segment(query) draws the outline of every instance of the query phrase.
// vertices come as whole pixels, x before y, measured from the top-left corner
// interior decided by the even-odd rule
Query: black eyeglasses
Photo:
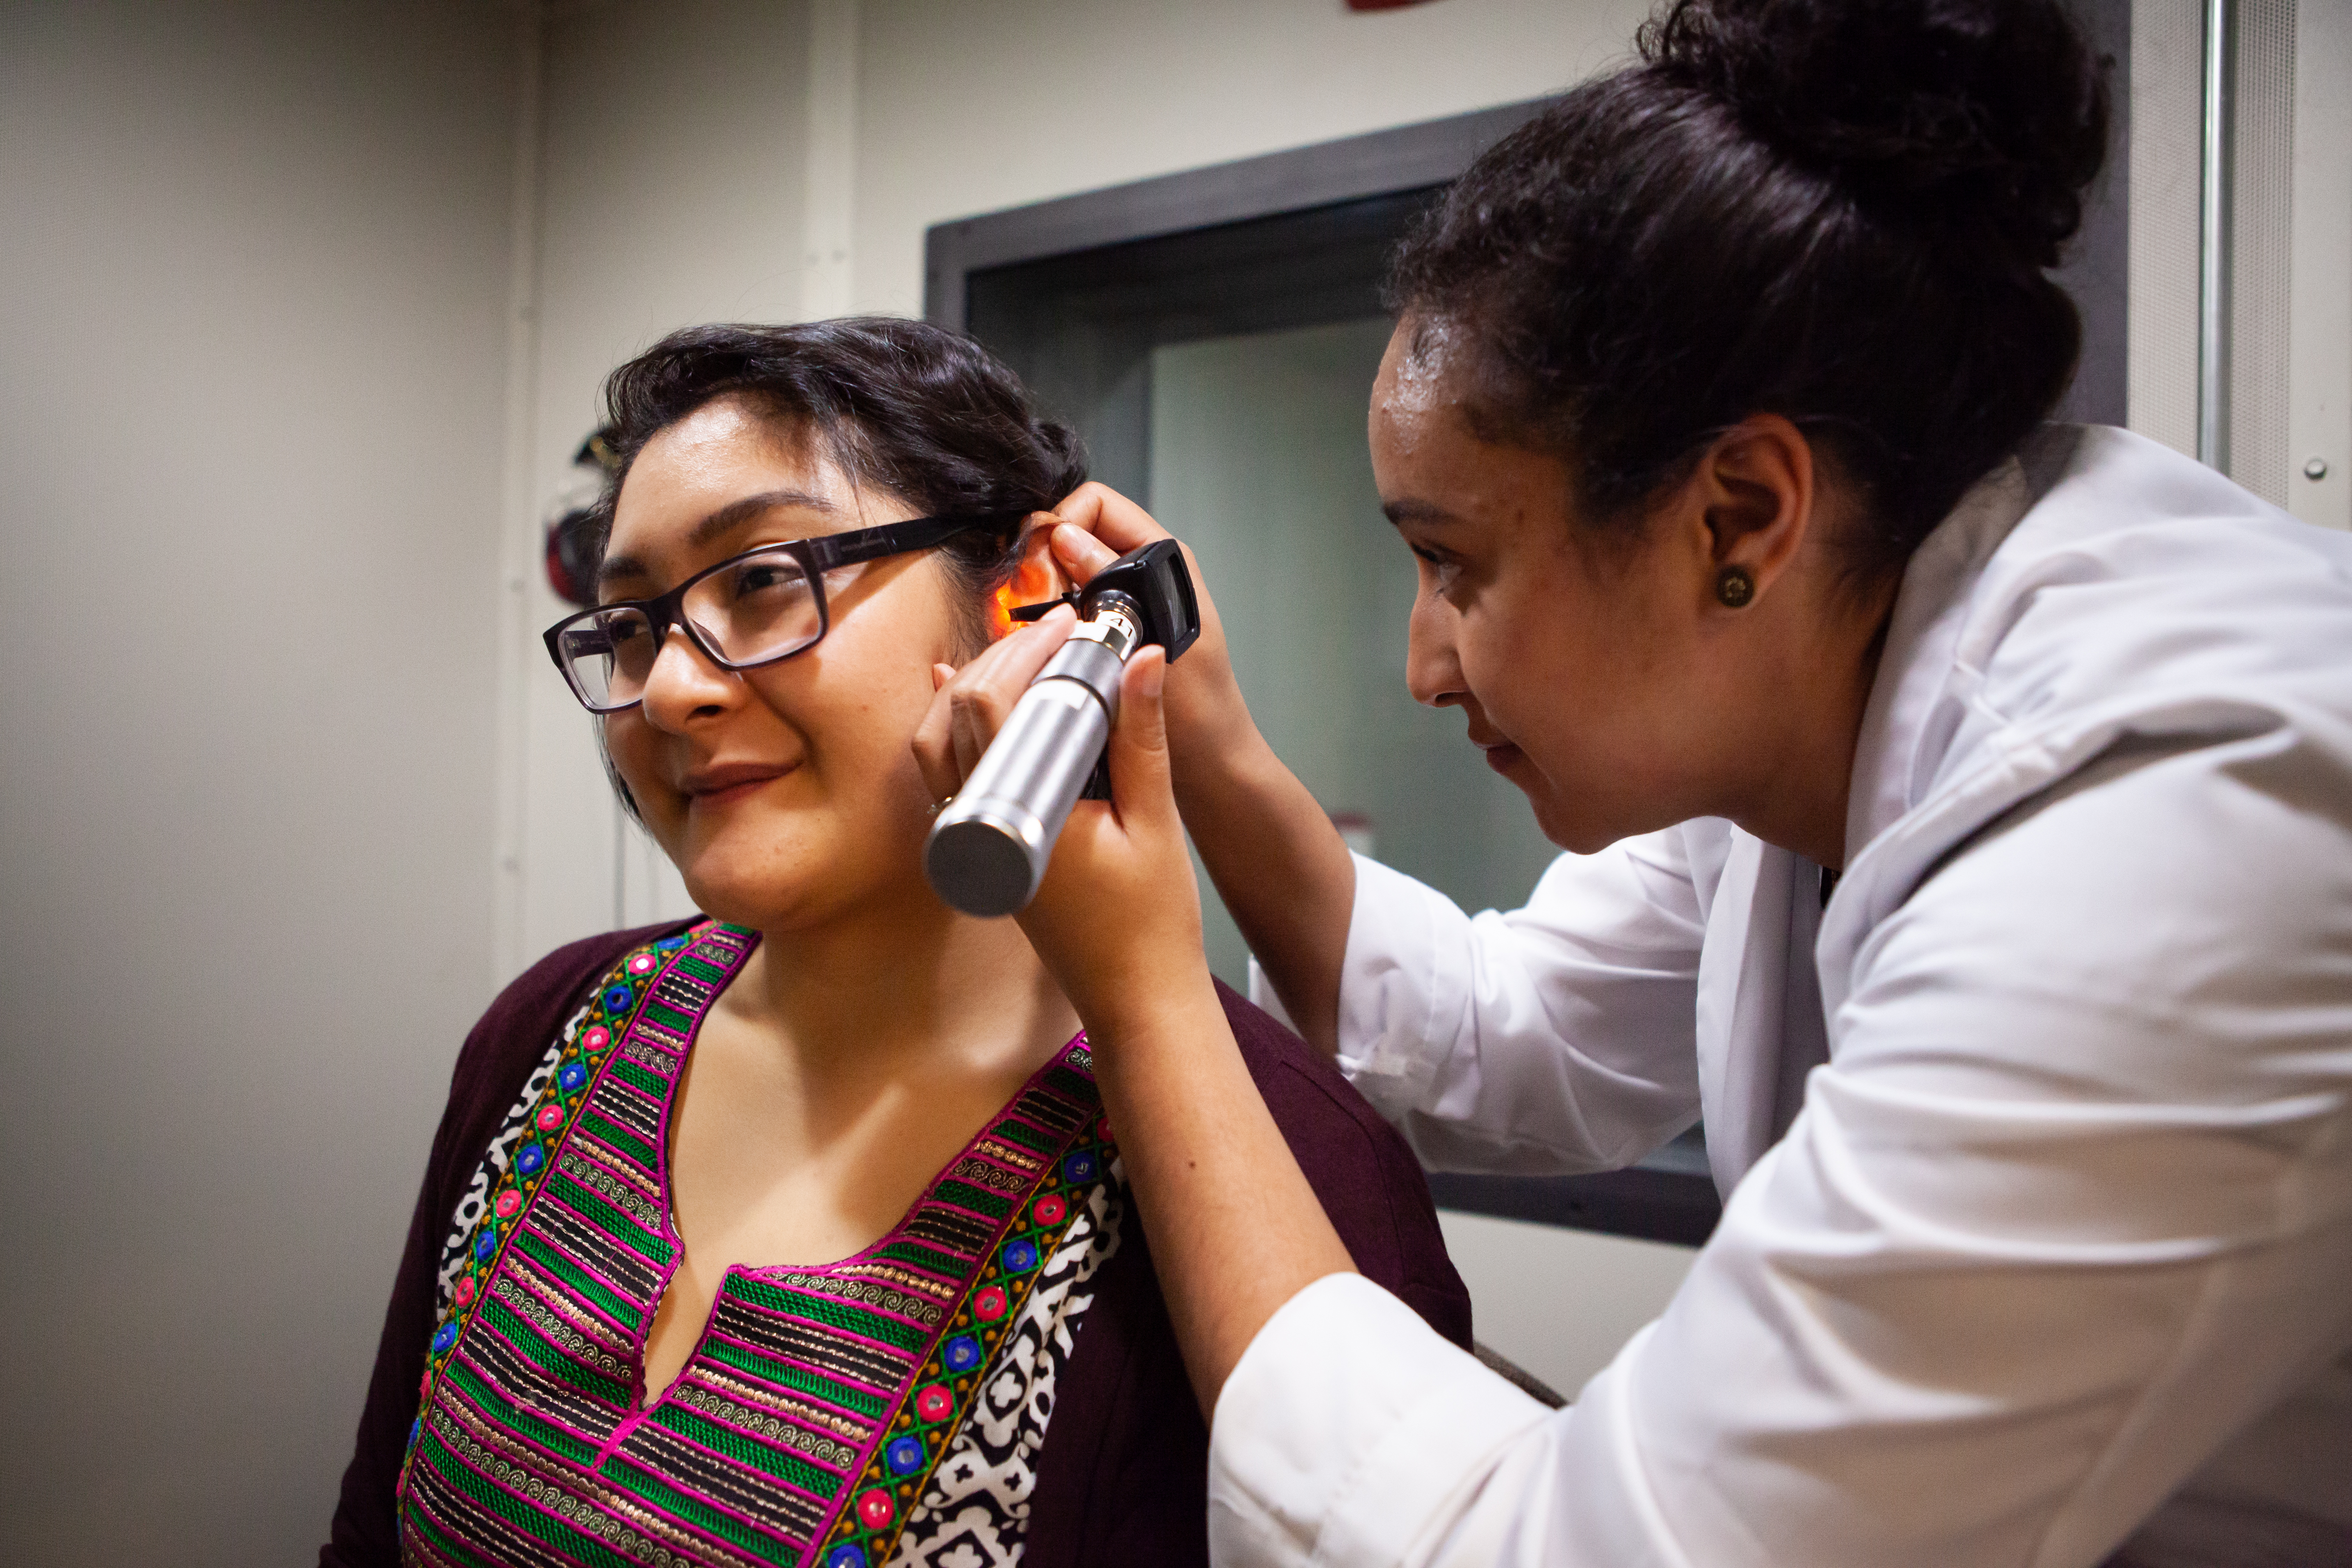
[[[934,547],[961,533],[1003,521],[984,516],[919,518],[839,534],[766,544],[718,563],[656,598],[603,605],[561,620],[543,634],[551,656],[581,702],[593,713],[617,712],[638,703],[671,626],[680,626],[701,652],[724,669],[740,670],[781,660],[817,644],[830,627],[822,574],[838,567]]]

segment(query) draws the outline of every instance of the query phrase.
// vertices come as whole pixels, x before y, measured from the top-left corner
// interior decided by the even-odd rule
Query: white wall
[[[68,1564],[295,1563],[316,1551],[348,1449],[397,1253],[457,1042],[489,996],[492,668],[513,48],[508,16],[477,0],[215,4],[198,7],[10,4],[0,15],[0,616],[12,661],[0,688],[0,1072],[5,1072],[7,1373],[0,1383],[0,1561]]]
[[[923,230],[950,218],[1555,92],[1629,53],[1632,32],[1649,8],[1643,0],[1456,0],[1387,13],[1349,14],[1338,0],[1191,0],[1185,4],[1106,4],[1099,0],[869,0],[863,9],[857,142],[856,298],[860,309],[921,314]]]
[[[2128,416],[2132,428],[2192,457],[2195,453],[2197,416],[2201,15],[2200,0],[2134,0],[2131,72],[2130,230],[2128,346]]]

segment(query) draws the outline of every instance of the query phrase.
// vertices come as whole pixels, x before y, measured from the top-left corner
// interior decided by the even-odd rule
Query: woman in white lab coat
[[[2122,431],[2043,425],[2074,363],[2075,313],[2048,276],[2105,147],[2102,74],[2053,0],[1684,0],[1644,33],[1641,65],[1584,87],[1479,160],[1398,260],[1399,326],[1373,395],[1371,453],[1386,510],[1422,565],[1408,679],[1422,700],[1451,706],[1566,850],[1523,910],[1475,917],[1345,848],[1249,724],[1214,631],[1172,672],[1139,655],[1113,748],[1116,803],[1075,816],[1027,927],[1081,1013],[1212,1439],[1212,1546],[1226,1563],[1622,1564],[2346,1563],[2352,1539],[2352,541],[2296,524],[2208,470]],[[1704,1117],[1725,1217],[1670,1307],[1563,1411],[1548,1412],[1355,1275],[1241,1071],[1202,962],[1174,802],[1281,1001],[1435,1167],[1536,1173],[1622,1165]],[[950,681],[919,751],[941,795],[1045,651],[1022,644]],[[1055,546],[1080,576],[1155,530],[1098,489],[1067,502]]]

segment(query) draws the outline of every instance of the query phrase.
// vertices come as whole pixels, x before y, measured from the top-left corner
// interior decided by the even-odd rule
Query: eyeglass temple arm
[[[994,516],[919,517],[841,535],[822,536],[806,541],[811,565],[819,572],[896,554],[928,549],[958,534],[1002,521]]]

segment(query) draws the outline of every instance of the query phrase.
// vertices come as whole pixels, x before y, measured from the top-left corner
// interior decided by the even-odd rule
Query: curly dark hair
[[[1864,493],[1868,523],[1841,544],[1852,572],[1871,578],[1896,569],[1963,493],[2047,416],[2073,376],[2082,333],[2074,304],[2050,277],[2106,153],[2109,62],[2095,58],[2060,0],[1675,0],[1640,30],[1640,64],[1581,86],[1483,154],[1399,247],[1388,289],[1393,310],[1454,326],[1473,346],[1478,419],[1512,441],[1562,455],[1593,523],[1622,537],[1638,528],[1643,507],[1721,432],[1756,413],[1781,414],[1806,430]]]
[[[891,317],[860,317],[791,325],[718,324],[679,329],[612,373],[604,390],[616,462],[598,504],[593,543],[601,558],[620,490],[638,454],[656,435],[716,398],[746,395],[775,418],[810,430],[855,483],[884,490],[926,515],[971,515],[993,525],[960,535],[940,547],[940,555],[962,588],[968,634],[982,641],[984,600],[1016,567],[1023,521],[1031,512],[1050,510],[1087,479],[1087,454],[1075,432],[1038,415],[1024,384],[1010,368],[968,337],[927,323]]]

